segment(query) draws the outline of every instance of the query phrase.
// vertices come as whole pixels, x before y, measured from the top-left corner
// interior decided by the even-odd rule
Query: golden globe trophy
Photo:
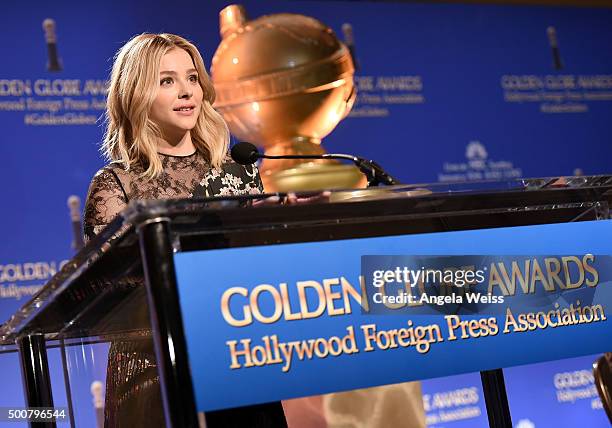
[[[303,15],[283,13],[263,16],[249,22],[244,7],[231,4],[220,12],[220,31],[222,40],[212,60],[211,75],[216,92],[215,108],[222,114],[233,134],[239,139],[261,146],[267,155],[309,155],[326,153],[320,143],[351,110],[355,99],[354,66],[349,49],[337,38],[333,31],[318,20]],[[316,413],[321,427],[341,425],[362,426],[377,428],[397,425],[397,417],[408,428],[426,428],[420,383],[413,382],[389,386],[357,390],[291,400],[283,404],[290,426],[304,428]],[[291,191],[365,187],[366,180],[357,167],[328,161],[284,160],[263,160],[260,169],[266,192]],[[363,200],[375,197],[396,197],[385,187],[361,191],[333,192],[332,200]]]
[[[244,6],[231,5],[220,11],[220,29],[222,40],[212,60],[211,75],[217,96],[215,107],[224,117],[231,131],[238,139],[258,145],[269,155],[308,155],[325,153],[320,143],[351,110],[355,99],[354,66],[349,50],[335,35],[332,30],[317,20],[303,15],[284,13],[264,16],[248,22]],[[259,167],[266,191],[298,191],[328,188],[356,188],[366,183],[356,166],[324,161],[293,160],[264,160]]]

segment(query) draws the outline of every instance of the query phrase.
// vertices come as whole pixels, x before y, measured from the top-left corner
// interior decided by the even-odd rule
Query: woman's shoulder
[[[111,163],[99,169],[94,175],[89,186],[84,212],[83,221],[85,235],[89,240],[94,236],[118,214],[126,206],[128,199],[118,175],[124,171],[122,167],[115,163]]]
[[[107,164],[95,172],[92,178],[91,182],[90,187],[94,185],[102,185],[112,183],[117,180],[115,177],[116,173],[115,171],[116,167],[111,164]]]
[[[112,162],[105,165],[98,170],[96,172],[93,176],[92,180],[101,181],[109,180],[115,175],[124,171],[123,167],[117,162]]]
[[[89,193],[100,192],[120,192],[124,197],[124,189],[129,179],[130,172],[125,169],[121,163],[117,162],[110,162],[98,170],[93,176],[89,188]]]

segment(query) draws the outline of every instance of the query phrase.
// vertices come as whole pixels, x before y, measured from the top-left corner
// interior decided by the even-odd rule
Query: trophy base
[[[433,193],[427,189],[402,190],[403,188],[400,184],[396,186],[386,186],[363,189],[359,189],[339,191],[333,192],[329,200],[332,202],[357,202],[377,200],[383,200],[395,198],[401,198],[423,196]]]
[[[367,187],[367,180],[355,165],[340,164],[338,161],[318,159],[314,160],[294,159],[280,159],[274,160],[264,159],[259,167],[264,187],[266,192],[290,192],[363,188]],[[320,144],[320,140],[309,137],[299,136],[287,141],[278,142],[270,145],[265,148],[266,155],[321,155],[326,152]]]
[[[266,192],[289,192],[310,191],[334,189],[344,189],[363,188],[367,185],[367,181],[358,168],[352,165],[346,165],[331,163],[318,163],[308,162],[299,164],[287,169],[279,170],[266,174],[262,174],[262,179]]]

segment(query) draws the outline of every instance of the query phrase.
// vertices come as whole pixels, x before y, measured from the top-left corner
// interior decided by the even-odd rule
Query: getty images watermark
[[[450,303],[462,303],[464,296],[468,303],[503,303],[504,296],[498,296],[484,295],[480,293],[459,293],[458,289],[470,286],[481,284],[485,281],[485,270],[475,270],[459,268],[434,269],[422,267],[418,270],[409,269],[405,266],[401,267],[397,266],[394,270],[375,270],[372,274],[372,285],[379,290],[373,293],[372,298],[375,303],[388,305],[401,304],[429,304],[442,305]],[[400,291],[396,294],[387,295],[385,285],[390,284],[399,284],[410,287],[404,291]],[[434,290],[437,294],[429,294],[425,293],[425,287],[431,288],[437,286]],[[419,292],[415,292],[415,287],[419,287]]]
[[[578,311],[580,305],[592,303],[594,287],[603,280],[609,280],[612,276],[611,260],[609,256],[586,255],[516,256],[494,256],[486,255],[464,256],[362,256],[361,271],[364,295],[367,302],[367,314],[394,314],[405,312],[415,315],[448,314],[501,314],[510,306],[541,310],[545,308],[556,309],[566,305],[568,296],[577,302],[569,309]]]

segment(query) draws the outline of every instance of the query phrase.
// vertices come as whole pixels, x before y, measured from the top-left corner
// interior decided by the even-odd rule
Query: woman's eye
[[[188,77],[191,82],[198,82],[198,80],[199,80],[197,75],[192,75]]]
[[[172,78],[168,77],[167,78],[163,78],[160,82],[161,85],[165,85],[170,84],[173,82]]]

